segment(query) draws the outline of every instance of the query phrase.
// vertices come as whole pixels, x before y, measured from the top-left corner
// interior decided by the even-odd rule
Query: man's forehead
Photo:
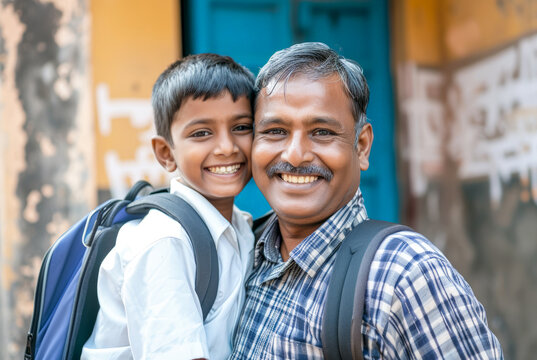
[[[335,83],[339,83],[343,86],[342,80],[339,74],[336,72],[320,76],[322,75],[306,72],[296,72],[286,76],[273,76],[260,91],[258,96],[270,96],[276,92],[283,91],[284,95],[289,84],[303,86],[308,86],[308,84],[320,82],[324,84]]]

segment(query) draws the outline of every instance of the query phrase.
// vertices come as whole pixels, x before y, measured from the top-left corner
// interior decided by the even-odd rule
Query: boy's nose
[[[234,142],[232,137],[228,134],[223,134],[225,135],[220,136],[218,140],[218,143],[215,149],[214,153],[217,155],[221,155],[228,156],[238,152],[240,150],[239,149],[235,142]]]

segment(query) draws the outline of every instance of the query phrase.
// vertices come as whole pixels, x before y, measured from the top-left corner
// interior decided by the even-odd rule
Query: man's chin
[[[286,221],[290,221],[295,222],[299,224],[307,224],[316,223],[323,220],[322,209],[316,207],[309,206],[307,200],[298,204],[281,203],[272,207],[279,219]]]

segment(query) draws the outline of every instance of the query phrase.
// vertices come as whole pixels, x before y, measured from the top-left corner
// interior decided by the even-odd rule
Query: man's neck
[[[290,252],[297,246],[307,237],[312,234],[315,230],[321,226],[324,221],[318,223],[305,225],[303,224],[298,224],[291,221],[286,221],[279,218],[278,220],[282,241],[280,245],[280,252],[283,260],[286,261],[288,260]]]

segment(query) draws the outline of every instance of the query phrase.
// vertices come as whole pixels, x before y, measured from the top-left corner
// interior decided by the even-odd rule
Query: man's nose
[[[300,133],[293,133],[290,137],[285,150],[282,152],[281,159],[287,162],[296,167],[297,167],[305,163],[313,162],[314,158],[311,148],[312,145],[306,134]]]
[[[218,135],[218,142],[216,146],[214,151],[215,155],[220,155],[229,156],[239,151],[238,147],[231,134],[227,132]]]

